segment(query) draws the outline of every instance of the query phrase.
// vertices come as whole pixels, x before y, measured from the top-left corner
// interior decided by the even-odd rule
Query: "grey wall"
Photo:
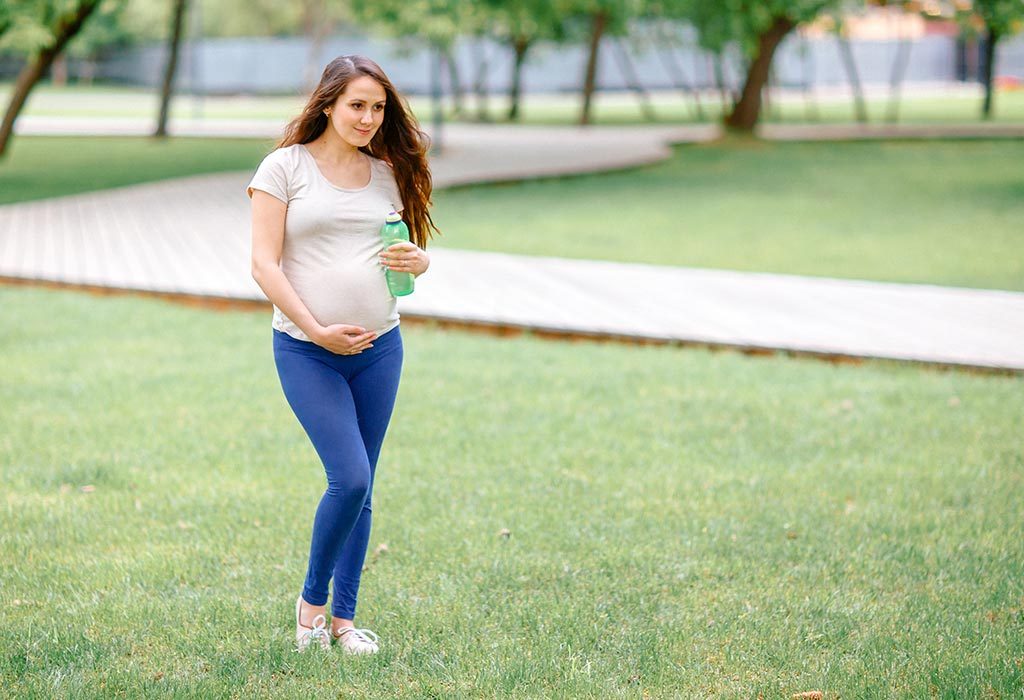
[[[213,93],[291,93],[303,91],[302,78],[310,53],[309,43],[301,38],[245,38],[237,39],[210,39],[185,47],[179,78],[179,90]],[[425,49],[404,47],[397,42],[358,36],[341,36],[327,42],[316,63],[321,67],[334,56],[352,53],[366,54],[379,62],[400,90],[414,94],[430,92],[430,56]],[[793,36],[781,46],[774,65],[778,81],[785,85],[809,84],[823,86],[847,84],[836,42],[832,37],[809,41]],[[584,47],[541,44],[532,51],[523,72],[524,91],[553,92],[578,90],[586,57]],[[955,81],[956,43],[951,37],[929,36],[913,42],[906,78],[909,82]],[[132,84],[158,85],[165,50],[159,45],[129,49],[111,56],[98,67],[97,78]],[[513,59],[509,50],[492,42],[476,43],[469,40],[458,43],[456,53],[463,86],[472,85],[481,52],[489,58],[488,84],[491,91],[507,91]],[[862,81],[868,85],[888,82],[897,48],[896,42],[855,42],[853,48]],[[641,81],[648,88],[673,88],[673,80],[662,58],[654,48],[631,45],[628,50]],[[674,51],[688,81],[705,87],[714,84],[708,55],[693,48]],[[627,87],[618,58],[618,45],[607,39],[602,45],[598,75],[600,88],[619,89]],[[998,73],[1024,79],[1024,35],[1002,42],[997,61]],[[727,80],[735,81],[739,73],[735,56],[726,63]]]

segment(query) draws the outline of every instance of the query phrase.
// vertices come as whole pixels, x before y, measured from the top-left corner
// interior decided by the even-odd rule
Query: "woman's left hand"
[[[399,272],[411,273],[415,276],[419,276],[428,269],[430,262],[427,253],[411,242],[400,242],[390,246],[380,254],[380,262],[387,269]]]

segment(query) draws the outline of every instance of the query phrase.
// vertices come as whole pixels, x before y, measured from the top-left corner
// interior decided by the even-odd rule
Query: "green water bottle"
[[[381,236],[385,249],[396,243],[410,240],[408,228],[399,213],[393,211],[386,217],[386,221],[381,230]],[[392,295],[396,297],[411,294],[414,290],[414,277],[413,273],[398,272],[387,269],[385,273],[388,288]]]

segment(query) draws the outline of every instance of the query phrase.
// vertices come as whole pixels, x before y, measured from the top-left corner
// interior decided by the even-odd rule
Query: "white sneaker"
[[[312,627],[305,627],[300,624],[300,618],[302,598],[300,594],[296,602],[296,643],[298,652],[304,652],[311,643],[317,643],[323,649],[330,650],[330,635],[328,631],[326,617],[321,613],[314,618]]]
[[[336,643],[347,653],[352,654],[373,654],[379,651],[378,639],[377,635],[368,629],[359,629],[352,627],[346,627],[341,629],[340,633],[336,635],[332,634]]]

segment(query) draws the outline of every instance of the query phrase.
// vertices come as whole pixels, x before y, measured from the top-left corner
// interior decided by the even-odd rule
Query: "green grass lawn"
[[[444,232],[439,245],[515,253],[949,285],[1024,290],[1024,141],[871,142],[855,143],[781,143],[735,140],[716,144],[678,147],[672,159],[650,167],[617,173],[454,190],[437,194],[435,219]]]
[[[824,690],[840,698],[1019,697],[1024,683],[1024,527],[1022,523],[1024,379],[930,370],[878,361],[855,366],[684,349],[506,339],[407,326],[405,377],[377,476],[371,552],[386,543],[387,553],[369,557],[356,623],[380,634],[384,650],[373,659],[291,652],[292,606],[303,576],[312,513],[323,486],[322,468],[280,393],[270,350],[269,311],[216,313],[144,299],[1,287],[0,454],[0,684],[12,697],[69,698],[150,697],[571,698],[788,697],[797,691]]]
[[[0,162],[0,204],[59,196],[202,173],[238,170],[253,170],[274,145],[272,140],[247,139],[174,138],[165,140],[125,137],[37,137],[17,136],[11,143],[6,159]]]

